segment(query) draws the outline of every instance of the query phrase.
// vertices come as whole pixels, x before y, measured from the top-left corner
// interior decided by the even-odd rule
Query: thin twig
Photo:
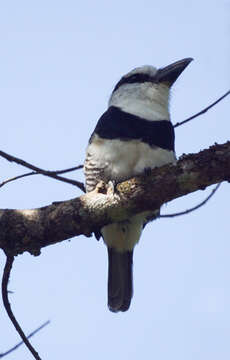
[[[0,353],[0,358],[2,358],[10,353],[14,351],[20,346],[25,343],[23,342],[25,341],[22,341],[20,342],[16,345],[4,353]],[[27,336],[27,339],[31,338],[34,335],[51,322],[48,320],[39,327],[32,332]]]
[[[168,214],[159,215],[158,218],[170,218],[174,217],[188,214],[196,210],[206,204],[211,198],[219,188],[221,184],[222,183],[218,183],[214,189],[211,192],[208,196],[207,198],[197,205],[192,208],[186,210],[178,213]]]
[[[33,165],[21,159],[15,157],[2,151],[0,151],[0,156],[11,162],[15,162],[16,163],[32,170],[36,172],[44,175],[50,177],[54,178],[60,181],[61,181],[74,185],[78,187],[83,191],[85,192],[85,189],[84,184],[78,181],[70,179],[57,175],[52,172],[44,170]]]
[[[30,343],[16,319],[12,311],[10,303],[8,297],[8,292],[7,290],[10,274],[14,260],[14,256],[7,255],[4,271],[2,279],[2,297],[4,306],[6,311],[16,330],[29,350],[36,360],[41,360],[38,353],[36,351]]]
[[[30,172],[17,176],[14,177],[6,180],[1,183],[0,182],[0,187],[1,187],[8,183],[25,177],[35,175],[40,175],[42,174],[34,171],[33,171],[31,172]],[[67,169],[55,171],[51,171],[49,172],[57,175],[69,172],[83,168],[83,165],[81,165]]]
[[[174,126],[174,128],[175,128],[184,124],[201,115],[205,113],[210,109],[217,104],[222,100],[229,95],[230,95],[230,90],[228,91],[224,94],[224,95],[219,98],[214,102],[210,105],[194,115],[188,118],[181,122],[176,123]]]
[[[70,172],[84,168],[83,167],[82,163],[81,165],[80,165],[66,169],[61,170],[51,171],[51,173],[57,174],[61,174],[65,173]]]

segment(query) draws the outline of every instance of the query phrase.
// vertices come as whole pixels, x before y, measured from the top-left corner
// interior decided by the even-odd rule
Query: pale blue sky
[[[48,170],[67,168],[83,162],[88,139],[99,117],[106,108],[108,99],[114,85],[124,73],[137,66],[148,64],[160,67],[185,57],[193,57],[194,61],[189,66],[172,89],[171,106],[172,122],[177,122],[195,113],[215,100],[230,88],[229,74],[230,0],[180,1],[88,1],[19,1],[0,2],[0,89],[1,149]],[[48,359],[116,359],[199,360],[230,359],[230,305],[229,184],[223,184],[217,194],[205,207],[190,215],[174,219],[159,220],[148,226],[135,250],[134,263],[134,298],[128,313],[114,314],[107,309],[107,253],[104,245],[93,238],[78,237],[43,249],[41,256],[35,258],[28,254],[17,257],[9,287],[15,293],[10,296],[12,307],[25,332],[29,333],[48,318],[52,323],[33,338],[32,342],[43,360]],[[31,208],[47,205],[52,202],[72,198],[81,193],[72,186],[39,176],[24,179],[1,188],[1,208]],[[176,154],[196,152],[217,142],[222,143],[229,139],[229,97],[207,114],[176,130]],[[5,351],[20,340],[1,306],[0,319],[0,352]],[[163,207],[162,214],[189,208],[208,195],[211,188],[173,202]],[[0,159],[0,181],[25,171],[24,169]],[[28,360],[33,358],[23,346],[10,356],[9,360]],[[83,179],[82,172],[70,175],[77,179]],[[3,270],[4,254],[0,258],[0,270]]]

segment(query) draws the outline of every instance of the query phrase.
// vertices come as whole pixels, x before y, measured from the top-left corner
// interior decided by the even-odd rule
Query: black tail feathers
[[[132,273],[133,255],[133,251],[118,252],[113,248],[108,247],[108,305],[109,309],[113,312],[124,311],[128,311],[133,293],[133,277]]]

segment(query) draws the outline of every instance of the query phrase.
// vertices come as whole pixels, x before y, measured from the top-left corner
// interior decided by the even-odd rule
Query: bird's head
[[[191,58],[185,58],[169,65],[163,68],[158,69],[149,65],[142,66],[134,69],[122,77],[115,87],[109,101],[109,106],[116,106],[122,109],[123,111],[137,115],[148,120],[169,120],[169,113],[168,109],[169,97],[169,92],[171,87],[183,71],[193,59]]]

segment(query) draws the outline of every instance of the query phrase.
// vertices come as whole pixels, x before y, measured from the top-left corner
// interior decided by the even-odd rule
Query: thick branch
[[[177,163],[152,170],[151,176],[142,176],[131,179],[118,185],[116,194],[106,193],[101,187],[95,191],[74,199],[67,201],[54,203],[49,206],[32,210],[0,210],[0,247],[4,249],[7,254],[14,255],[27,251],[33,254],[38,255],[42,247],[82,234],[88,236],[94,231],[109,223],[122,220],[141,211],[157,209],[164,203],[201,189],[205,189],[209,185],[224,181],[230,181],[230,141],[222,145],[215,145],[197,154],[191,154],[182,156]]]

